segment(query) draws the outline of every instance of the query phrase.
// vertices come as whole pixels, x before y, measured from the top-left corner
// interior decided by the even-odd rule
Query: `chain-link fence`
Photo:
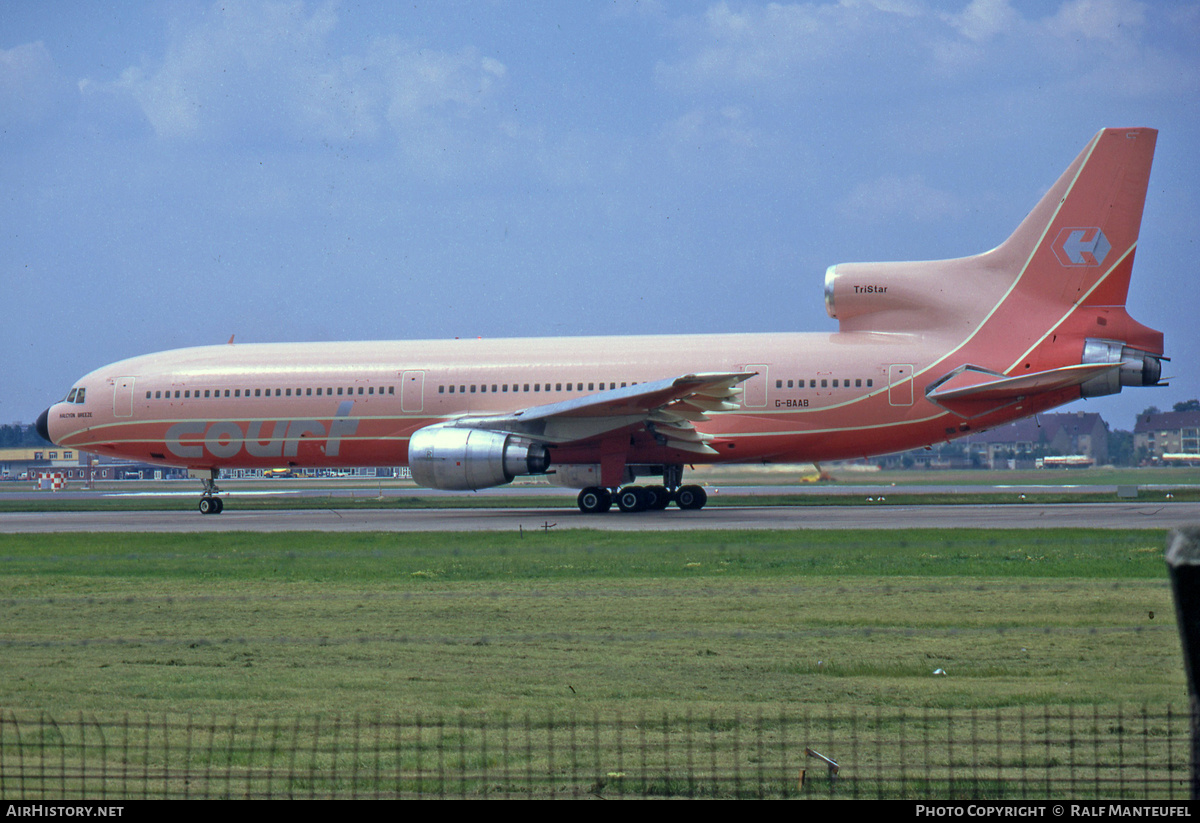
[[[1189,797],[1190,716],[1187,710],[1067,707],[967,711],[945,710],[844,709],[833,706],[799,712],[788,710],[754,716],[484,716],[464,714],[444,718],[337,716],[265,719],[80,715],[68,717],[0,710],[0,796],[7,800],[185,798],[576,797],[776,798],[1036,799],[1053,798],[1171,799]]]

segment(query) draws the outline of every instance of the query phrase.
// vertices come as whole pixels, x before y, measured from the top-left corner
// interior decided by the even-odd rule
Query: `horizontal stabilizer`
[[[960,367],[930,386],[926,393],[927,398],[935,402],[950,400],[996,400],[1013,399],[1079,385],[1099,375],[1120,367],[1120,363],[1102,363],[1074,365],[1012,377],[971,366]]]
[[[1027,397],[1081,386],[1088,381],[1120,368],[1120,363],[1091,363],[1061,367],[1012,377],[970,365],[959,367],[931,385],[926,391],[926,398],[960,417],[971,419],[1020,402]]]

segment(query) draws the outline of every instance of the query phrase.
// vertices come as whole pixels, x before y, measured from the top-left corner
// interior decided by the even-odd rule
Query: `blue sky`
[[[1099,128],[1149,125],[1161,130],[1129,302],[1134,317],[1166,333],[1173,387],[1079,402],[1068,408],[1101,412],[1117,428],[1131,428],[1137,411],[1200,395],[1200,337],[1195,328],[1200,221],[1200,4],[1114,0],[931,2],[896,0],[797,3],[608,2],[332,3],[310,2],[10,2],[0,9],[0,275],[6,307],[0,371],[0,420],[29,422],[85,372],[124,357],[181,346],[258,341],[746,331],[834,331],[821,299],[824,270],[837,262],[954,257],[983,251],[1002,241]]]

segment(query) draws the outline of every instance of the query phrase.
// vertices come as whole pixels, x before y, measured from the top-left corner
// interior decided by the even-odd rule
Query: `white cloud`
[[[923,82],[960,86],[967,73],[973,80],[990,77],[994,86],[1035,84],[1044,89],[1048,78],[1074,74],[1089,86],[1105,75],[1112,82],[1135,76],[1143,78],[1126,84],[1134,95],[1151,85],[1145,64],[1165,65],[1190,59],[1177,44],[1148,39],[1150,7],[1136,0],[1069,0],[1023,15],[1010,0],[970,0],[951,13],[915,0],[843,0],[839,2],[751,5],[711,4],[702,14],[678,18],[673,29],[680,48],[677,58],[658,62],[655,76],[662,87],[672,91],[705,96],[744,93],[780,98],[828,95],[863,89],[861,77],[878,77],[874,90],[889,94],[916,89]],[[1183,66],[1184,81],[1166,80],[1163,90],[1171,94],[1190,87],[1195,71]],[[1154,10],[1160,16],[1190,16],[1173,6]]]
[[[1008,0],[972,0],[960,14],[944,15],[944,19],[964,37],[971,41],[984,41],[998,35],[1011,32],[1022,22],[1020,16],[1011,6]]]
[[[946,219],[962,212],[962,205],[957,197],[947,192],[930,187],[921,175],[915,174],[902,177],[889,175],[859,185],[838,204],[837,211],[845,220],[875,225],[897,220],[908,222],[928,223]]]
[[[328,5],[309,10],[302,2],[233,2],[213,6],[198,18],[178,23],[163,58],[128,67],[114,82],[84,82],[85,91],[124,94],[135,99],[159,138],[239,143],[303,141],[308,140],[392,144],[424,154],[421,142],[447,139],[468,126],[502,88],[507,72],[504,64],[469,47],[447,50],[425,48],[385,34],[367,40],[360,53],[337,53],[332,35],[339,21]]]
[[[1046,30],[1060,37],[1080,36],[1086,39],[1116,43],[1130,39],[1145,21],[1145,9],[1143,4],[1129,0],[1071,0],[1062,5],[1057,14],[1045,21]]]
[[[821,4],[752,6],[736,11],[724,2],[709,7],[702,17],[680,21],[678,31],[689,54],[677,63],[660,63],[656,70],[660,82],[667,86],[691,91],[732,85],[777,83],[795,75],[803,69],[821,65],[823,60],[841,56],[867,23],[878,15],[889,13],[864,4]]]
[[[11,49],[0,49],[0,123],[35,123],[56,107],[61,100],[63,85],[57,74],[53,58],[41,40],[16,46]]]
[[[680,116],[669,122],[664,130],[664,137],[674,149],[684,151],[701,150],[714,146],[720,146],[739,153],[755,149],[758,141],[756,130],[750,125],[747,113],[741,107],[727,106],[717,110],[697,109]]]

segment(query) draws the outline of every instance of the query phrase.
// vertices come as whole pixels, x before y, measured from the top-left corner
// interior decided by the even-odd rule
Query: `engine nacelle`
[[[1159,355],[1132,348],[1119,341],[1088,338],[1085,343],[1081,360],[1082,364],[1120,364],[1120,368],[1093,378],[1081,385],[1082,397],[1094,397],[1120,393],[1122,386],[1153,386],[1158,384],[1161,377],[1161,360]]]
[[[824,292],[827,315],[842,322],[860,317],[897,312],[922,311],[942,307],[948,301],[945,283],[935,274],[930,274],[934,264],[906,263],[844,263],[828,267],[826,271]]]
[[[550,463],[549,453],[544,446],[508,433],[441,424],[420,429],[411,436],[409,448],[409,466],[414,481],[425,487],[446,490],[473,490],[506,484],[519,475],[544,474]]]

